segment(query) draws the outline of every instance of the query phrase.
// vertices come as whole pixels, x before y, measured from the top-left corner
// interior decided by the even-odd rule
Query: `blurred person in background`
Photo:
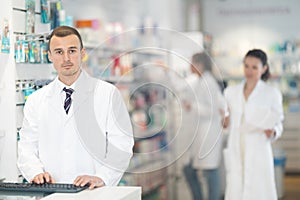
[[[280,91],[270,86],[266,82],[270,75],[268,62],[266,53],[259,49],[254,49],[247,52],[244,58],[244,72],[245,80],[240,84],[228,87],[224,91],[229,110],[230,123],[227,147],[224,151],[224,158],[226,170],[226,190],[225,199],[228,200],[273,200],[277,199],[274,172],[273,155],[272,153],[271,142],[280,137],[283,129],[282,124],[283,117],[282,96]]]
[[[217,200],[221,199],[221,182],[219,170],[222,152],[222,130],[223,114],[226,108],[226,103],[221,91],[221,89],[212,73],[212,65],[211,58],[204,52],[200,53],[197,53],[192,56],[191,70],[192,74],[186,79],[196,98],[195,102],[184,102],[184,107],[192,113],[193,120],[198,120],[199,122],[193,133],[195,137],[189,152],[190,162],[184,166],[183,171],[192,193],[194,200],[199,200],[204,199],[203,190],[203,185],[199,179],[197,172],[200,170],[204,176],[205,182],[207,183],[208,195],[208,200]],[[226,124],[223,124],[226,128]]]

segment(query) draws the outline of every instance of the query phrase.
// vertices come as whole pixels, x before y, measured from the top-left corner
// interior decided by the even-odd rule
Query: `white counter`
[[[106,186],[104,187],[98,188],[91,190],[87,189],[81,192],[77,193],[58,193],[52,194],[41,199],[44,200],[109,200],[107,199],[116,200],[141,200],[141,187],[132,187],[118,186],[112,187]]]

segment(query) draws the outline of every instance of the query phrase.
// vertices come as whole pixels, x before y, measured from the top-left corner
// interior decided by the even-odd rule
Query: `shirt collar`
[[[75,88],[76,84],[77,83],[79,79],[81,79],[83,75],[82,70],[78,78],[77,79],[72,85],[68,86],[62,82],[58,79],[58,75],[56,78],[56,83],[57,91],[61,92],[59,93],[63,92],[63,88],[67,88],[68,89],[70,88],[74,90],[74,92],[76,92]]]

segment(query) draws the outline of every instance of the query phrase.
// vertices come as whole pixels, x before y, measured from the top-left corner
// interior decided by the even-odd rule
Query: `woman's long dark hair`
[[[261,80],[266,81],[270,78],[271,75],[270,72],[266,53],[263,51],[259,49],[254,49],[249,51],[248,51],[246,55],[245,54],[245,58],[248,57],[254,57],[259,59],[262,63],[262,65],[267,67],[267,69],[263,75],[262,73]]]

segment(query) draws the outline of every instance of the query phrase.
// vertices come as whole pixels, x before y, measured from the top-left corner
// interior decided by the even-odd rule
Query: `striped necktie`
[[[67,115],[71,106],[71,102],[72,102],[71,96],[74,90],[71,88],[68,89],[64,87],[63,90],[64,91],[66,92],[66,98],[64,102],[64,108],[66,112]]]

